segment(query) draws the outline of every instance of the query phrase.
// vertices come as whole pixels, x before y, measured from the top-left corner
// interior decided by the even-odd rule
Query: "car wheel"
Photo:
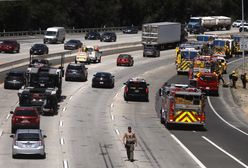
[[[17,158],[17,155],[12,154],[12,158],[15,159]]]
[[[8,89],[7,84],[4,84],[4,89]]]
[[[69,81],[69,80],[66,76],[65,81]]]
[[[125,97],[124,95],[124,100],[127,101],[129,100],[126,95]]]
[[[15,133],[16,129],[16,128],[12,126],[11,129],[11,133]]]
[[[161,124],[165,124],[165,120],[162,116],[162,110],[160,110],[160,120]]]

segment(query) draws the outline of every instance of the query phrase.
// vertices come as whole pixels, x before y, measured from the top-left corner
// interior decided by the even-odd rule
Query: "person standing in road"
[[[238,74],[234,71],[229,75],[229,79],[232,80],[232,87],[236,89],[236,83],[238,79]]]
[[[125,133],[123,137],[123,143],[125,146],[127,154],[128,160],[132,162],[134,161],[134,145],[138,146],[137,145],[137,140],[136,136],[132,131],[132,129],[129,125],[128,130],[129,131]]]
[[[241,79],[243,86],[244,89],[246,89],[247,78],[247,74],[245,73],[241,75]]]

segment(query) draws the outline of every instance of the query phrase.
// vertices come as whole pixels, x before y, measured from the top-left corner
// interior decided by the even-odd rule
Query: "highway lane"
[[[38,36],[37,38],[23,39],[18,40],[18,41],[20,44],[20,53],[0,53],[0,64],[3,64],[9,62],[14,61],[25,58],[29,58],[29,51],[32,45],[36,43],[43,43],[43,39],[42,36]],[[69,40],[70,39],[77,39],[82,41],[84,45],[95,45],[104,46],[129,42],[134,42],[141,41],[141,33],[137,34],[127,34],[117,33],[117,41],[115,42],[100,42],[100,40],[85,40],[84,38],[84,34],[71,35],[67,35],[66,37],[66,41],[65,42]],[[69,50],[64,50],[64,44],[47,44],[47,45],[49,49],[49,54],[56,53],[64,51],[68,51]]]

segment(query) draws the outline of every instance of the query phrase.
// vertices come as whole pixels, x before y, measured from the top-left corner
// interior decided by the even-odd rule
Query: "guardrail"
[[[92,31],[102,32],[109,31],[121,31],[126,27],[105,27],[103,28],[87,28],[73,29],[75,28],[71,29],[66,29],[66,32],[69,34],[77,34],[84,33]],[[43,35],[44,34],[46,30],[32,30],[30,31],[24,31],[8,32],[0,32],[0,37],[11,37],[22,36],[26,36]]]

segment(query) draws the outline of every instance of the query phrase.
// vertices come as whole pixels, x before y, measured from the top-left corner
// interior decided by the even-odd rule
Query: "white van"
[[[44,44],[49,43],[64,43],[65,39],[66,32],[64,27],[49,27],[51,28],[47,28],[47,29],[44,36]]]

